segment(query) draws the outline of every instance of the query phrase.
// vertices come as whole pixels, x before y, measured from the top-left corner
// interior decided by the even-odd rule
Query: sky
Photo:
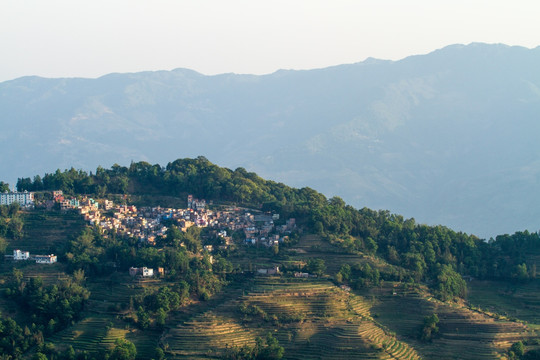
[[[444,1],[422,0],[336,0],[330,1],[308,0],[265,1],[249,0],[200,0],[194,1],[172,0],[1,0],[0,5],[0,82],[23,76],[34,75],[46,77],[97,77],[114,72],[134,72],[188,68],[207,75],[223,73],[266,74],[281,69],[310,69],[363,61],[369,57],[392,60],[398,60],[411,55],[424,54],[451,44],[468,44],[472,42],[499,43],[535,48],[540,44],[540,2],[536,0],[462,0]]]

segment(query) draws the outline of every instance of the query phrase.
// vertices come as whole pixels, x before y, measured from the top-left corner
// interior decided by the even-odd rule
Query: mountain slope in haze
[[[310,186],[330,196],[339,195],[354,206],[387,209],[430,224],[439,223],[484,237],[526,229],[536,231],[540,222],[540,193],[537,189],[540,171],[540,69],[540,50],[500,45],[472,44],[450,46],[426,55],[414,56],[395,62],[369,59],[361,63],[307,71],[282,71],[262,76],[226,74],[208,77],[186,69],[128,74],[112,74],[96,79],[48,79],[28,77],[0,83],[0,115],[3,130],[0,134],[2,179],[13,183],[18,176],[29,176],[71,166],[86,169],[143,159],[155,164],[172,158],[204,155],[212,161],[234,168],[242,166],[263,176],[299,187]]]

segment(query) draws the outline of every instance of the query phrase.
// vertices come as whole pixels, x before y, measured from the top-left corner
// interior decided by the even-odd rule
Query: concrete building
[[[28,260],[30,256],[28,251],[22,251],[18,249],[17,249],[13,251],[13,259],[16,260]]]
[[[6,192],[0,194],[0,205],[10,205],[15,202],[19,203],[22,206],[32,205],[34,201],[34,193],[25,191],[23,192],[18,192]]]
[[[139,275],[143,277],[149,277],[153,276],[154,273],[152,268],[149,268],[145,267],[139,268],[131,267],[129,270],[129,272],[130,276],[134,276],[132,277]]]
[[[49,254],[51,255],[34,255],[33,257],[36,262],[36,263],[45,264],[52,264],[57,262],[57,256],[53,254]]]

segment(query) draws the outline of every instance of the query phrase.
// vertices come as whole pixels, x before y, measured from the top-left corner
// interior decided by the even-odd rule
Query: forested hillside
[[[295,189],[284,184],[266,180],[240,167],[234,171],[214,165],[202,156],[195,159],[179,159],[163,167],[143,162],[133,163],[128,167],[114,165],[110,169],[98,168],[94,174],[72,169],[30,178],[20,178],[17,183],[17,190],[22,191],[62,190],[68,194],[82,194],[102,196],[108,193],[119,194],[165,196],[185,198],[190,194],[210,200],[230,202],[256,207],[264,211],[276,211],[284,217],[294,217],[310,231],[325,236],[329,241],[337,243],[346,251],[373,254],[412,271],[416,280],[431,278],[441,271],[441,265],[449,265],[461,274],[482,278],[528,279],[536,277],[535,262],[527,264],[526,257],[535,254],[540,254],[540,243],[537,233],[521,232],[511,235],[501,235],[487,242],[472,235],[454,231],[444,226],[427,226],[388,211],[375,211],[367,208],[356,209],[337,197],[328,199],[322,194],[310,188]]]
[[[441,226],[428,226],[388,211],[354,208],[338,197],[327,198],[312,188],[295,188],[262,178],[241,168],[229,170],[202,158],[178,159],[164,166],[140,162],[88,171],[69,169],[17,180],[18,191],[36,191],[36,209],[21,209],[18,205],[0,206],[0,250],[9,255],[16,249],[58,254],[58,263],[46,265],[4,258],[0,268],[1,353],[11,358],[68,359],[164,359],[339,359],[453,359],[457,354],[464,359],[520,358],[535,359],[540,341],[535,329],[540,322],[536,309],[540,309],[536,268],[540,255],[540,240],[537,233],[521,232],[485,240]],[[61,210],[51,191],[57,191],[90,204],[114,200],[118,207],[101,210],[105,217],[135,222],[158,209],[165,215],[156,219],[164,231],[151,240],[92,222],[90,226],[76,210]],[[192,207],[176,219],[169,208],[187,208],[187,195],[207,200],[208,211],[224,220],[198,226],[185,220],[196,211]],[[154,268],[155,276],[132,276],[133,269]],[[141,214],[127,219],[126,209],[135,204]],[[256,240],[250,238],[255,228],[268,229]]]

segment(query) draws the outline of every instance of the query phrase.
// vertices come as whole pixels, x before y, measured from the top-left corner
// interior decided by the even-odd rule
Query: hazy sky
[[[502,43],[532,48],[540,45],[540,2],[536,0],[481,0],[434,1],[430,0],[354,0],[348,1],[286,0],[258,1],[218,0],[214,1],[144,0],[1,0],[0,5],[0,81],[27,75],[38,75],[48,77],[96,77],[113,72],[131,72],[147,70],[168,70],[180,67],[192,69],[207,74],[231,72],[259,74],[270,73],[280,69],[308,69],[361,61],[368,57],[397,60],[410,55],[427,53],[450,44],[475,42]]]

